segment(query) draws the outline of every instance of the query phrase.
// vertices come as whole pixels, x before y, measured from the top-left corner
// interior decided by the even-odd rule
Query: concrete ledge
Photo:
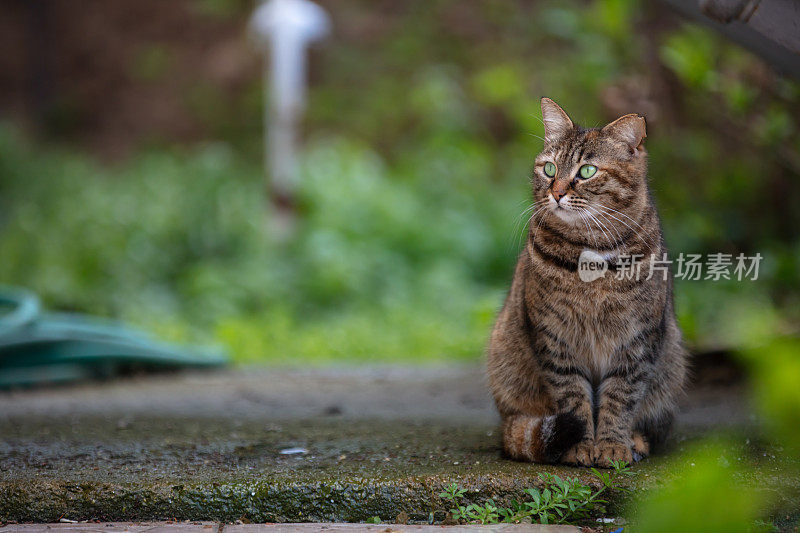
[[[541,472],[577,477],[590,484],[596,481],[587,469],[524,464],[502,458],[496,418],[480,367],[450,367],[430,368],[356,368],[307,371],[263,370],[142,378],[113,383],[0,394],[0,522],[54,522],[60,519],[117,521],[150,520],[212,520],[222,522],[362,522],[374,516],[391,523],[403,512],[416,524],[443,520],[451,504],[438,496],[445,485],[455,482],[467,491],[464,503],[484,503],[488,497],[505,506],[526,488],[539,485]],[[673,448],[680,449],[685,439],[711,428],[738,428],[750,419],[742,395],[735,389],[694,390],[681,415]],[[652,458],[636,466],[626,485],[633,490],[653,486],[669,476],[663,458]],[[612,513],[619,496],[611,493]]]

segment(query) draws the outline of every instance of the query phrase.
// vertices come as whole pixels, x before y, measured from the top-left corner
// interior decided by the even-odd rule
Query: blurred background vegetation
[[[321,2],[333,16],[333,35],[311,51],[309,110],[304,124],[298,237],[285,246],[270,239],[262,164],[261,55],[248,41],[244,28],[254,5],[246,0],[86,1],[78,11],[72,2],[52,0],[46,17],[33,17],[25,2],[5,2],[0,8],[0,45],[21,52],[0,57],[0,281],[37,290],[49,307],[121,318],[171,339],[222,343],[242,362],[305,362],[479,359],[523,240],[530,168],[541,143],[539,96],[554,97],[579,123],[595,127],[631,111],[647,115],[652,185],[672,252],[763,254],[758,282],[678,282],[677,314],[694,350],[744,348],[776,334],[794,333],[800,323],[800,209],[800,84],[780,76],[753,55],[707,30],[684,21],[660,4],[636,0],[560,1],[439,0],[428,2],[341,0]]]

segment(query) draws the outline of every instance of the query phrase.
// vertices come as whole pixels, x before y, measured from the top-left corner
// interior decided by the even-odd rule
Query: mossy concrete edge
[[[440,498],[439,494],[446,483],[455,482],[468,491],[463,503],[483,503],[490,498],[497,504],[508,504],[512,498],[520,498],[522,489],[541,484],[536,478],[515,479],[505,476],[465,476],[461,478],[435,475],[392,480],[375,480],[365,479],[300,482],[257,480],[247,482],[187,484],[170,486],[161,484],[118,484],[97,482],[33,481],[0,481],[0,520],[8,522],[55,522],[62,518],[77,520],[131,521],[160,519],[268,522],[360,522],[375,516],[390,522],[403,512],[413,521],[428,521],[432,512],[436,521],[442,521],[451,503]],[[612,509],[622,503],[621,493],[611,492],[608,497]]]

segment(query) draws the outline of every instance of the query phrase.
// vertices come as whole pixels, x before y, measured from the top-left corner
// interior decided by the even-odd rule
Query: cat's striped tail
[[[513,459],[543,463],[553,463],[558,461],[561,456],[581,440],[585,431],[585,422],[572,414],[562,412],[562,414],[538,417],[526,415],[515,415],[507,416],[503,421],[503,443],[505,453]]]

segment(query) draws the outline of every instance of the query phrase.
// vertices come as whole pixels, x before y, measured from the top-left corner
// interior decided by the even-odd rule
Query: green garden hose
[[[1,289],[0,294],[0,389],[90,378],[109,377],[131,368],[144,369],[207,368],[225,365],[229,360],[223,351],[197,348],[186,348],[154,340],[144,333],[117,322],[75,314],[43,313],[36,294],[20,289]]]

